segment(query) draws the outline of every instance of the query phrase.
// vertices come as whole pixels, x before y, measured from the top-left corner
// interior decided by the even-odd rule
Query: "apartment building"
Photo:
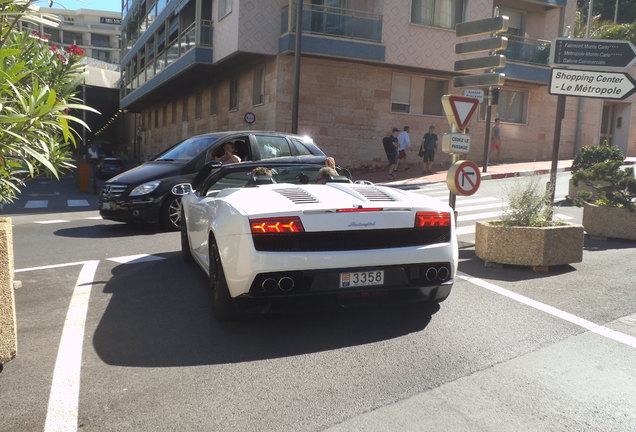
[[[503,120],[504,158],[510,160],[547,159],[551,156],[557,96],[548,95],[550,40],[560,35],[565,27],[573,25],[576,7],[575,0],[304,0],[299,133],[313,136],[323,149],[347,167],[378,166],[386,163],[380,139],[393,127],[411,126],[411,137],[417,144],[410,150],[414,159],[421,137],[433,123],[440,134],[450,130],[439,99],[444,94],[463,94],[463,89],[453,89],[455,31],[455,23],[491,17],[496,6],[509,20],[506,78],[494,115]],[[140,134],[143,154],[151,155],[188,136],[218,130],[246,129],[245,114],[250,111],[257,117],[253,129],[290,131],[296,28],[295,0],[122,0],[122,69],[121,108],[141,113]],[[602,122],[613,123],[601,115],[603,101],[587,104],[590,114],[583,123],[582,146],[599,141]],[[568,98],[561,148],[561,156],[571,156],[575,151],[576,98]],[[474,144],[468,158],[481,161],[485,131],[485,106],[469,126]],[[623,112],[622,126],[636,135],[624,111],[615,107],[612,113]]]
[[[116,12],[85,9],[73,10],[39,7],[36,12],[43,18],[32,21],[21,21],[21,29],[36,32],[48,39],[49,43],[65,48],[73,44],[83,49],[88,57],[118,66],[120,62],[120,46],[119,42],[120,34],[121,13]],[[45,19],[48,17],[55,17],[55,21]]]

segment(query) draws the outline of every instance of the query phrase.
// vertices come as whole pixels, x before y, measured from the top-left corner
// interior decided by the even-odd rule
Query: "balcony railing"
[[[362,11],[332,7],[312,5],[306,5],[303,11],[303,32],[308,33],[379,42],[382,40],[382,15]],[[295,32],[296,25],[295,21],[296,17],[295,9],[293,6],[290,14],[289,6],[284,6],[282,12],[282,21],[281,33]]]
[[[533,64],[547,66],[549,61],[550,45],[551,45],[550,41],[544,40],[538,40],[509,35],[505,35],[508,39],[508,47],[503,53],[509,61]]]

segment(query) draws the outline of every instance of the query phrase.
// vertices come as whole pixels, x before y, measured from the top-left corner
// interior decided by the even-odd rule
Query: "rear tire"
[[[180,233],[181,245],[182,257],[185,262],[190,263],[194,261],[192,253],[190,247],[185,219],[183,208],[181,211],[181,222],[182,220]]]
[[[161,223],[164,228],[171,231],[176,231],[180,230],[181,226],[181,197],[173,195],[169,195],[166,199],[162,207],[161,216]]]
[[[209,284],[212,294],[212,307],[214,315],[217,321],[228,321],[237,317],[238,313],[238,309],[236,304],[236,300],[231,298],[225,277],[217,245],[215,239],[210,237],[209,268]]]

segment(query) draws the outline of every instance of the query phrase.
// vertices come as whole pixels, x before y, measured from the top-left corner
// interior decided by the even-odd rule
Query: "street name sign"
[[[447,184],[450,191],[457,195],[469,196],[474,194],[479,188],[481,180],[479,169],[475,163],[467,160],[459,161],[452,165],[447,174]]]
[[[627,68],[636,62],[636,48],[630,41],[618,40],[581,39],[561,38],[557,38],[551,43],[550,60],[550,65],[554,67],[569,67],[581,69],[599,69],[606,70],[617,69],[621,70]]]
[[[446,153],[457,154],[464,154],[469,152],[470,148],[470,135],[466,134],[458,134],[453,133],[449,134],[444,134],[442,141],[442,151]]]
[[[454,124],[459,130],[464,130],[476,110],[479,103],[477,99],[458,96],[444,95],[441,100],[445,112],[450,124]]]
[[[471,87],[478,87],[501,86],[505,83],[505,74],[501,73],[486,73],[484,74],[470,75],[454,77],[453,82],[454,87],[458,88]]]
[[[480,20],[458,23],[455,28],[457,37],[468,37],[484,35],[488,35],[495,33],[506,32],[508,29],[509,18],[506,16],[499,16]]]
[[[478,99],[479,103],[483,103],[484,101],[484,90],[480,89],[465,89],[463,93],[464,97]]]
[[[636,81],[629,74],[622,72],[608,72],[585,70],[563,69],[554,68],[551,72],[551,78],[549,88],[549,93],[553,95],[559,95],[618,100],[622,100],[628,97],[636,91]]]
[[[467,54],[488,53],[507,49],[508,43],[508,38],[504,36],[497,36],[489,38],[472,41],[463,42],[455,44],[455,52],[460,55]]]
[[[470,71],[492,69],[500,68],[505,67],[506,63],[506,57],[503,55],[491,55],[489,56],[455,61],[454,68],[455,71]]]

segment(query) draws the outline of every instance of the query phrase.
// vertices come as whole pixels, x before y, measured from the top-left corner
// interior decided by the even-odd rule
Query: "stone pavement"
[[[395,180],[387,180],[387,168],[376,171],[362,171],[352,170],[353,177],[357,180],[367,180],[377,183],[400,187],[414,187],[433,183],[446,182],[447,169],[441,169],[437,163],[432,174],[422,175],[422,168],[419,162],[413,164],[409,170],[401,170],[395,174]],[[482,172],[482,180],[505,178],[523,176],[527,176],[537,174],[550,174],[551,161],[533,161],[527,162],[505,163],[497,165],[488,165],[486,174]],[[558,161],[558,172],[571,171],[572,159]],[[636,158],[632,157],[626,159],[626,164],[631,165],[636,163]]]

